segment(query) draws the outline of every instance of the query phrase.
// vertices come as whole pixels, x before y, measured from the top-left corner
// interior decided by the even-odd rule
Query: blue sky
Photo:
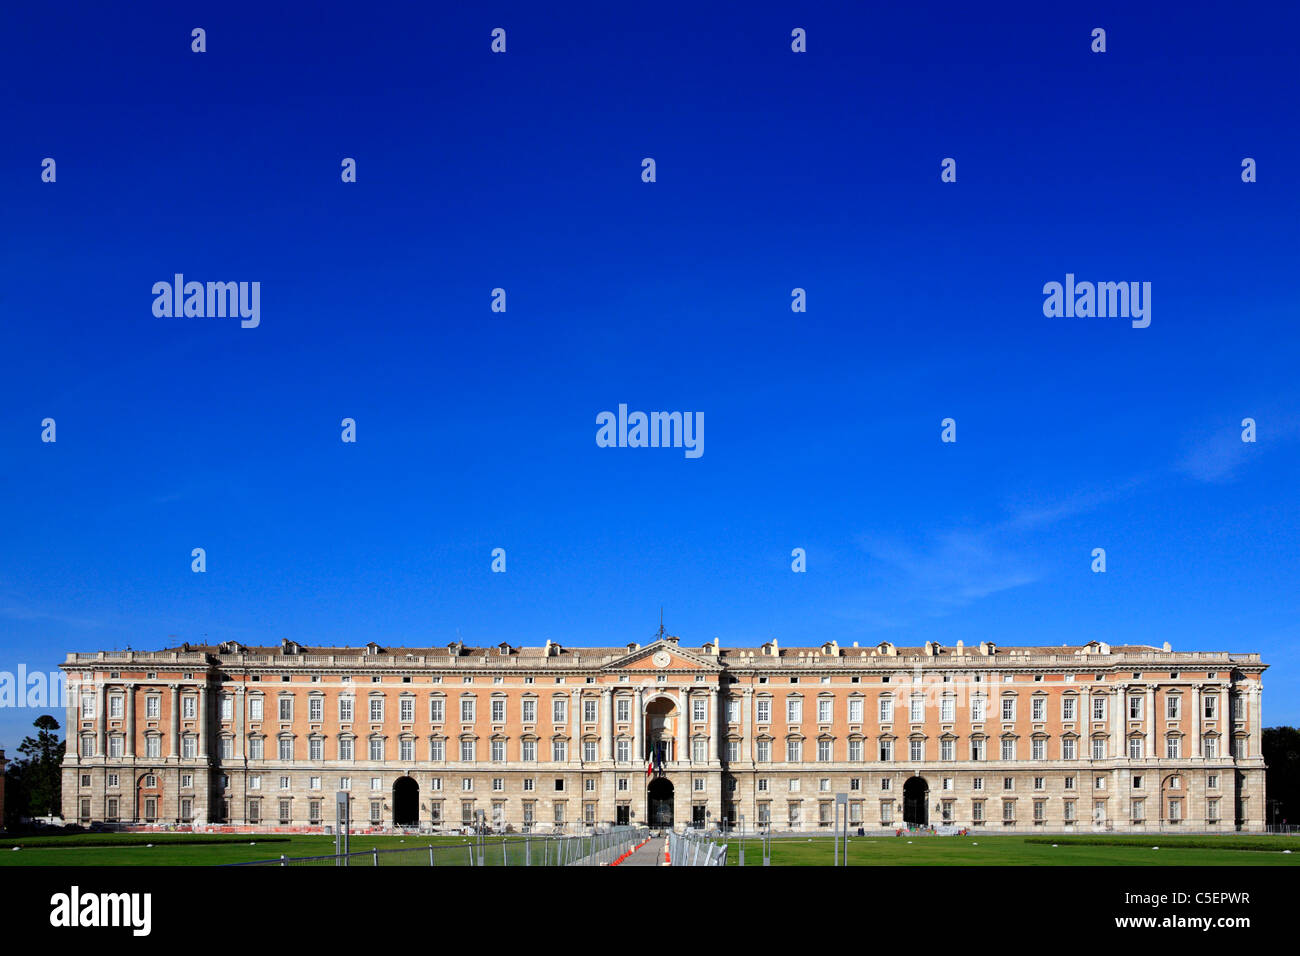
[[[1300,723],[1296,275],[1297,225],[1294,5],[1186,4],[1170,15],[1079,3],[953,12],[936,3],[868,10],[857,4],[626,8],[492,4],[488,8],[279,12],[257,5],[139,4],[98,9],[9,7],[0,16],[5,135],[0,164],[4,281],[0,288],[0,670],[54,668],[66,651],[211,641],[406,644],[619,644],[652,636],[659,616],[689,644],[967,641],[1047,644],[1105,640],[1265,654],[1267,723]],[[190,279],[261,281],[261,323],[153,316],[151,286],[180,272]],[[618,407],[704,412],[705,451],[597,448],[595,415]],[[1043,317],[1043,283],[1079,279],[1152,282],[1152,322]],[[0,710],[0,747],[14,748],[37,712]],[[190,53],[192,27],[207,29],[208,53]],[[808,30],[808,53],[790,52],[791,28]],[[487,51],[496,26],[508,30],[505,56]],[[342,157],[357,158],[358,182],[340,182]],[[958,182],[939,182],[942,158],[957,159]],[[807,289],[808,313],[790,312],[792,288]],[[1258,420],[1258,443],[1239,441],[1245,416]],[[489,311],[492,288],[507,289],[508,312]],[[942,418],[957,420],[957,443],[939,442]],[[340,442],[342,418],[357,420],[358,443]],[[1258,160],[1259,182],[1240,182],[1245,156]],[[42,418],[57,420],[57,444],[40,442]],[[1107,549],[1107,573],[1090,572],[1092,548]],[[489,572],[494,547],[507,549],[507,573]],[[207,549],[207,573],[190,572],[193,547]],[[1096,26],[1108,30],[1106,54],[1088,50]],[[57,183],[39,181],[45,156],[57,159]],[[807,549],[807,573],[791,572],[792,548]],[[641,182],[642,158],[656,158],[658,182]]]

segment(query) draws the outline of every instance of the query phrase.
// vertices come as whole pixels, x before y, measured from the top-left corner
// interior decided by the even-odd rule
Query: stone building
[[[257,830],[320,828],[333,822],[335,793],[350,793],[354,826],[452,828],[484,821],[499,829],[564,830],[615,823],[712,826],[724,821],[807,831],[831,824],[836,794],[846,794],[850,825],[873,829],[922,824],[978,827],[997,832],[1082,829],[1226,831],[1264,827],[1260,655],[1101,644],[1053,647],[837,645],[782,649],[775,640],[755,648],[685,647],[662,630],[652,644],[612,647],[404,647],[190,646],[164,650],[68,654],[65,664],[70,702],[63,789],[65,819],[141,825],[214,824]]]

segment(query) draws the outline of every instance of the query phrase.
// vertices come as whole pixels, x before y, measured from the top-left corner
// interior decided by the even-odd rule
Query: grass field
[[[1281,866],[1300,864],[1300,837],[1263,838],[1249,835],[1202,836],[1153,835],[1139,838],[1141,846],[1132,837],[1080,836],[987,836],[976,834],[966,837],[917,836],[849,838],[848,865],[883,866]],[[773,839],[772,866],[830,866],[834,859],[833,842],[829,837]],[[762,866],[762,851],[758,840],[745,840],[746,866]],[[729,843],[728,865],[738,865],[739,841]],[[1262,845],[1271,849],[1253,849]]]
[[[327,855],[334,853],[334,837],[322,835],[249,835],[236,838],[222,837],[219,843],[190,844],[185,834],[92,834],[92,845],[67,846],[69,839],[57,836],[6,840],[0,836],[0,866],[172,866],[213,865],[273,859],[281,856],[296,857]],[[431,843],[437,848],[436,865],[468,865],[470,838],[458,836],[437,837],[353,836],[351,851],[406,849],[426,847]],[[502,837],[488,838],[488,865],[502,865]],[[524,852],[522,839],[512,837],[507,840],[511,864],[522,865]],[[107,843],[121,843],[125,839],[131,846],[103,845]],[[455,851],[455,847],[466,848],[464,854]],[[395,859],[380,857],[384,864]],[[88,839],[82,836],[73,838],[79,842]],[[17,852],[11,848],[21,843]],[[364,865],[364,859],[353,865]]]
[[[976,834],[966,837],[850,837],[849,864],[863,866],[1015,866],[1285,866],[1300,863],[1300,837],[1152,835],[1148,837],[1066,836],[987,836]],[[71,846],[67,837],[31,837],[0,842],[0,866],[176,866],[211,865],[290,857],[327,855],[333,853],[333,837],[319,835],[208,837],[220,841],[194,845],[186,834],[94,834],[71,838],[84,845]],[[437,847],[437,865],[468,865],[470,837],[353,837],[352,851]],[[780,838],[772,841],[772,866],[830,866],[834,858],[831,838]],[[761,846],[755,838],[746,839],[746,866],[761,866]],[[511,865],[522,865],[524,851],[521,837],[506,840]],[[488,866],[501,866],[502,838],[488,838]],[[739,841],[733,837],[729,842],[728,864],[738,864]],[[381,863],[400,862],[404,858],[381,856]],[[404,861],[424,863],[424,858],[411,856]],[[369,865],[362,859],[353,865]]]

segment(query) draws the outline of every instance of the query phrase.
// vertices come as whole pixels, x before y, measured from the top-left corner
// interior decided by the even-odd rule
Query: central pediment
[[[721,665],[709,655],[686,650],[669,640],[659,640],[651,644],[633,651],[624,656],[606,664],[602,670],[677,671],[717,671],[722,669]]]

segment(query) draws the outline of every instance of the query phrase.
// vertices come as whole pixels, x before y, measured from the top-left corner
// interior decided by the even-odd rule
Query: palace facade
[[[323,828],[334,823],[336,793],[348,793],[354,828],[408,826],[439,829],[478,824],[549,832],[616,823],[713,826],[723,821],[806,831],[831,825],[842,793],[851,827],[896,828],[907,823],[977,827],[993,831],[1182,828],[1192,831],[1260,830],[1265,814],[1260,655],[1090,644],[1071,647],[837,645],[782,649],[775,640],[753,648],[687,647],[662,632],[652,643],[608,648],[494,646],[311,648],[285,640],[279,647],[189,646],[166,650],[68,654],[65,664],[69,699],[63,793],[65,820],[130,825],[221,825],[258,830]]]

